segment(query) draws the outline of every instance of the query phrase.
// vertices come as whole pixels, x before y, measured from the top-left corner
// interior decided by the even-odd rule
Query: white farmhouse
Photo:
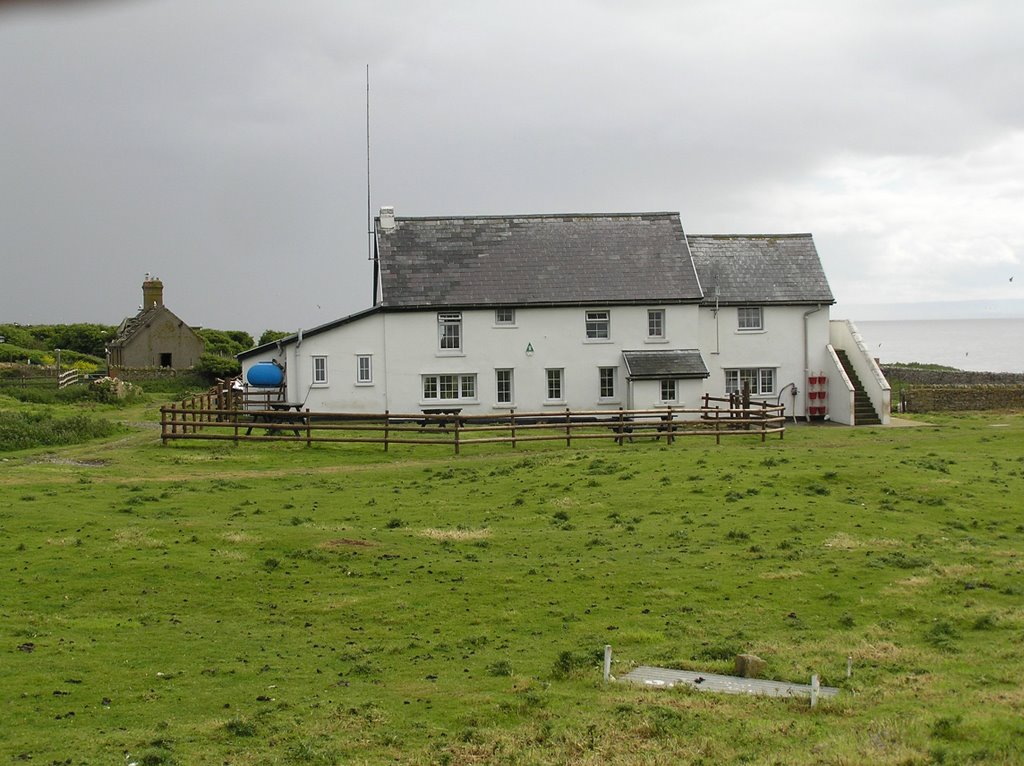
[[[699,408],[704,392],[719,397],[748,385],[752,398],[786,404],[788,416],[829,417],[841,423],[888,418],[888,387],[851,325],[829,321],[829,309],[834,300],[810,235],[734,236],[686,236],[677,213],[396,218],[389,207],[375,221],[375,306],[363,311],[240,354],[244,375],[255,365],[275,360],[286,368],[286,399],[315,411],[414,413],[451,408],[476,414],[664,406]],[[857,390],[866,387],[873,404],[857,410]],[[845,368],[838,349],[849,354]]]

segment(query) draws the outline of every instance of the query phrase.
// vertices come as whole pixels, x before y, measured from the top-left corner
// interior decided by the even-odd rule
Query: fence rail
[[[161,436],[163,445],[173,440],[276,441],[306,443],[380,443],[386,452],[391,444],[450,446],[457,455],[465,445],[508,444],[514,448],[521,442],[565,441],[566,447],[579,440],[610,439],[621,445],[636,438],[664,438],[669,445],[679,437],[698,436],[713,437],[719,445],[723,436],[760,436],[762,443],[773,433],[783,438],[785,432],[783,407],[754,403],[743,409],[734,401],[704,397],[704,407],[691,409],[669,407],[633,410],[577,410],[464,414],[460,411],[403,413],[349,413],[315,412],[288,403],[275,403],[259,408],[246,407],[243,399],[218,386],[207,394],[161,408]],[[712,402],[730,405],[713,407]]]

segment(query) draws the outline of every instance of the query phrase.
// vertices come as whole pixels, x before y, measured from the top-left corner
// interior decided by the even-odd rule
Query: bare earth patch
[[[371,547],[378,544],[372,541],[357,539],[339,538],[323,542],[318,547],[326,549],[331,549],[354,546],[359,547]]]
[[[220,535],[225,541],[238,544],[259,542],[259,538],[244,532],[227,532]]]
[[[490,530],[486,529],[468,530],[470,529],[449,529],[425,528],[419,532],[420,535],[435,540],[453,540],[458,541],[482,539],[490,536]]]
[[[823,543],[824,547],[839,550],[852,550],[865,547],[876,548],[894,548],[900,546],[900,541],[889,538],[862,540],[845,533],[838,533]]]
[[[803,572],[799,570],[781,570],[779,571],[761,573],[760,578],[768,580],[786,580],[793,579],[804,576]]]
[[[134,528],[129,528],[120,530],[114,534],[114,541],[117,546],[122,547],[155,548],[163,548],[167,546],[165,542],[149,536],[149,530]]]

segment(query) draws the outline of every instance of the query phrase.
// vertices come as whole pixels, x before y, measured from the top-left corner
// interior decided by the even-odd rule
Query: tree
[[[204,341],[206,353],[222,356],[234,356],[253,347],[254,343],[251,335],[243,331],[231,330],[227,331],[204,328],[197,332]]]
[[[287,337],[293,333],[283,331],[269,330],[270,329],[264,331],[260,337],[257,345],[261,346]]]

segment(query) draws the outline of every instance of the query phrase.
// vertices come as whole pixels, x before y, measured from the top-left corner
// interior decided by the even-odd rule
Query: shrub
[[[89,388],[91,398],[103,403],[125,403],[141,398],[142,390],[132,384],[116,378],[104,377],[90,383]]]
[[[211,382],[217,378],[224,379],[233,377],[241,373],[241,364],[237,359],[204,352],[194,369]]]
[[[10,451],[37,447],[73,444],[96,438],[103,438],[119,432],[121,427],[109,421],[82,416],[59,419],[47,413],[0,412],[0,451]]]

